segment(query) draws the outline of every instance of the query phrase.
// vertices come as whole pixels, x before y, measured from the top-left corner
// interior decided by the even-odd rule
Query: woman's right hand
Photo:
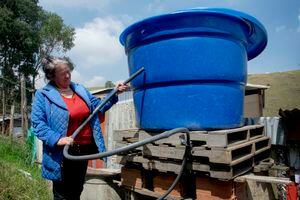
[[[58,146],[71,145],[72,145],[74,140],[72,139],[74,138],[68,137],[63,137],[59,139],[57,143]]]

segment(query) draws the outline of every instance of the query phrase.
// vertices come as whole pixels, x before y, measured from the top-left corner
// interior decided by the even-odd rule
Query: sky
[[[103,86],[105,82],[109,80],[117,83],[127,79],[129,75],[128,71],[127,58],[123,47],[119,41],[120,34],[129,26],[134,23],[153,16],[170,13],[179,10],[198,7],[229,8],[244,12],[256,18],[263,24],[267,31],[268,35],[268,44],[264,51],[258,56],[248,62],[248,73],[250,74],[279,72],[300,69],[300,0],[62,0],[40,0],[39,3],[45,10],[53,12],[61,16],[65,24],[74,27],[76,32],[74,41],[75,45],[67,54],[76,65],[75,69],[72,74],[72,80],[83,84],[87,87]],[[44,83],[41,77],[37,82],[37,87],[41,87]]]

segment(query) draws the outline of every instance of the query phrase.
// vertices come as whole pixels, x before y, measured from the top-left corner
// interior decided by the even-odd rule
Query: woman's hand
[[[63,137],[59,139],[57,143],[58,146],[68,145],[72,145],[74,140],[72,139],[74,138],[68,137]]]
[[[127,85],[122,83],[118,83],[120,84],[117,84],[116,88],[118,92],[118,94],[120,94],[124,92],[125,91],[129,90],[131,88]]]

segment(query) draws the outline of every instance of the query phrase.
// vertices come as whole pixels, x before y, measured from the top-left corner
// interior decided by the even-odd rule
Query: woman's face
[[[61,89],[65,89],[69,87],[71,80],[71,71],[68,65],[66,64],[58,64],[55,69],[55,73],[53,81],[54,81],[57,86]]]

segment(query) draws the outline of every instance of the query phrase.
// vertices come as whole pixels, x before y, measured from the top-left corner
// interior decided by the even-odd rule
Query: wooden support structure
[[[246,199],[251,195],[256,195],[254,199],[260,196],[260,200],[268,199],[274,196],[273,188],[268,186],[268,191],[263,191],[264,185],[272,185],[268,183],[288,184],[292,181],[288,179],[275,177],[248,175],[242,175],[252,171],[259,173],[267,172],[275,163],[269,158],[271,145],[269,137],[264,136],[264,127],[261,125],[253,125],[234,129],[215,131],[193,131],[190,133],[192,145],[191,155],[186,165],[186,170],[190,175],[188,181],[178,184],[172,192],[170,198],[187,199],[206,199],[213,200],[228,199],[232,200],[237,199]],[[131,151],[124,154],[119,154],[116,159],[117,163],[123,165],[122,170],[134,170],[135,173],[126,176],[130,181],[123,179],[121,185],[141,191],[146,190],[155,194],[163,194],[167,189],[180,171],[183,158],[185,151],[185,146],[180,143],[179,136],[184,133],[179,133],[168,138],[152,143]],[[144,130],[132,129],[115,131],[114,138],[116,141],[116,148],[124,146],[150,137],[158,133],[152,133]],[[256,185],[260,181],[264,183]]]
[[[9,132],[11,140],[13,140],[13,136],[14,132],[13,134],[14,120],[14,109],[15,111],[14,100],[11,107],[10,117]]]
[[[22,126],[22,130],[23,138],[26,138],[27,134],[28,126],[27,107],[26,89],[25,79],[24,75],[21,75],[21,114],[22,122],[21,120]]]
[[[257,182],[271,183],[280,184],[288,184],[293,182],[288,178],[278,177],[262,176],[256,175],[250,174],[252,175],[243,175],[238,177],[234,179],[234,181],[239,182],[244,182],[248,180],[254,181]]]

